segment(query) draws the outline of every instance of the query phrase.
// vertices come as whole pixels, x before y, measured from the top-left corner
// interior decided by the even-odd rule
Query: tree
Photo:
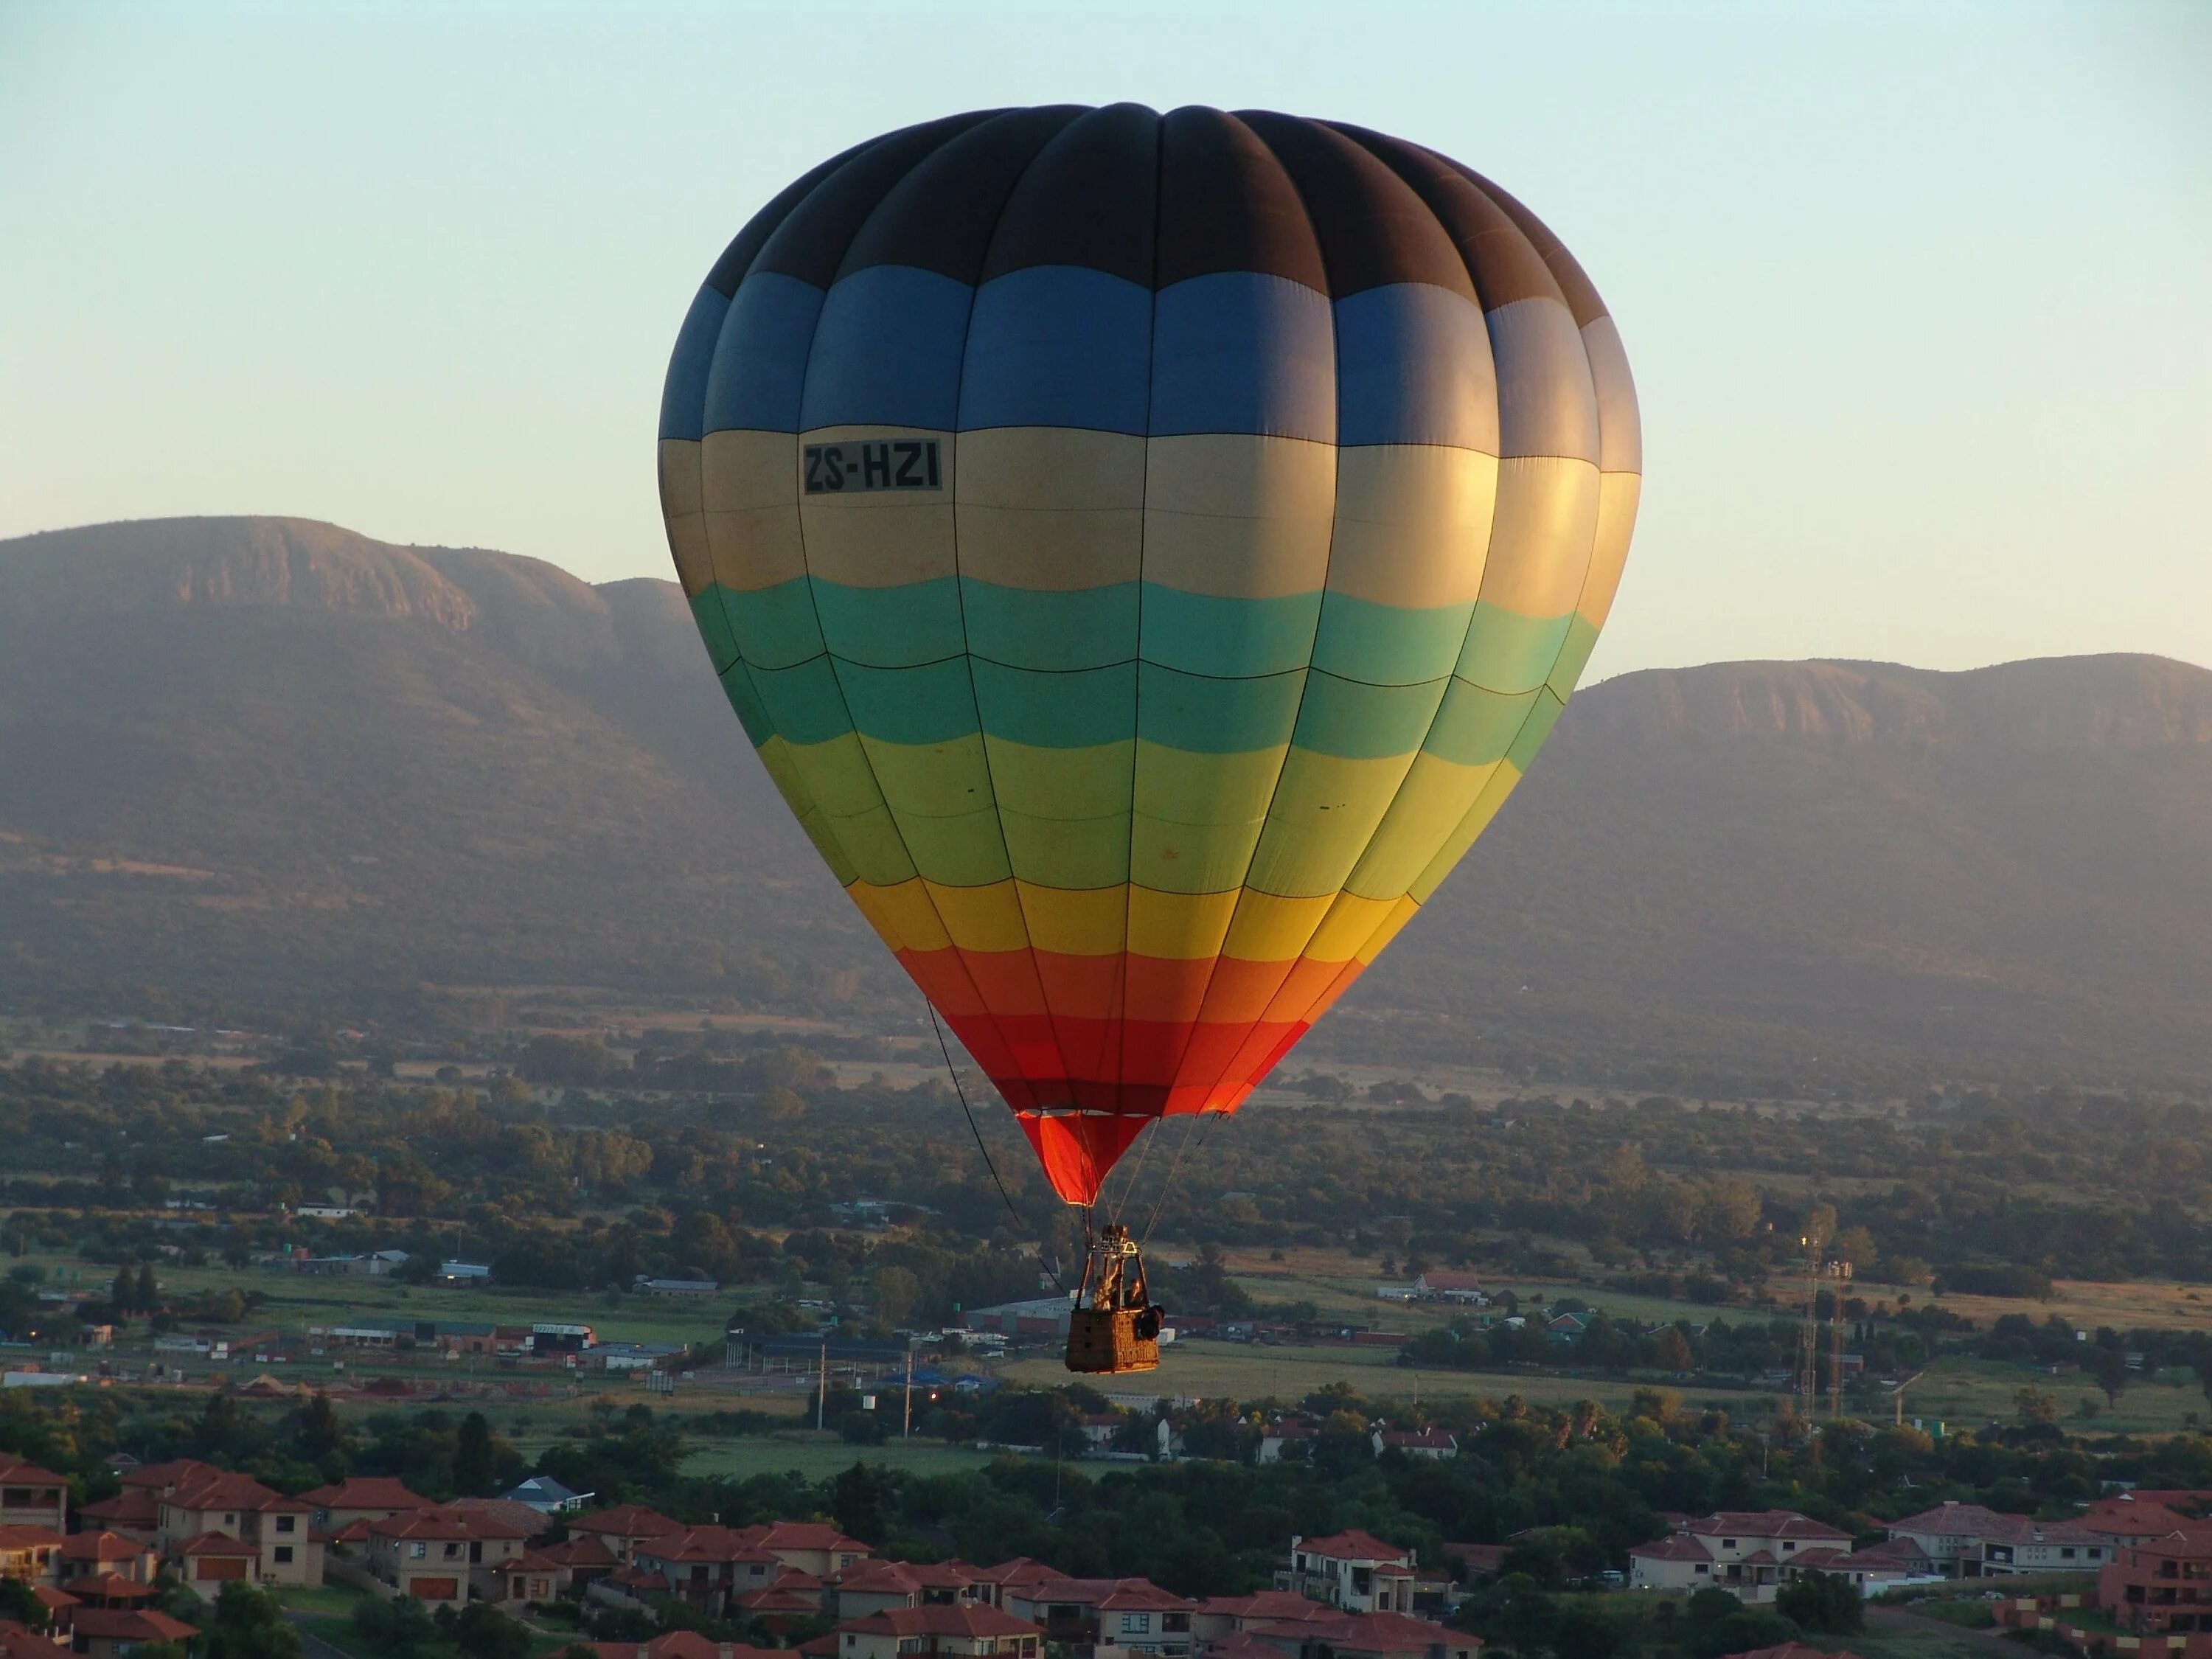
[[[151,1262],[142,1263],[138,1272],[133,1295],[133,1305],[140,1311],[152,1312],[161,1305],[161,1295]]]
[[[2058,1407],[2054,1397],[2046,1392],[2032,1385],[2020,1388],[2014,1393],[2015,1406],[2024,1423],[2032,1427],[2041,1427],[2056,1423]]]
[[[2099,1347],[2093,1365],[2093,1377],[2106,1396],[2108,1407],[2116,1407],[2120,1397],[2127,1389],[2130,1378],[2126,1353],[2119,1346]]]
[[[0,1615],[16,1621],[34,1631],[44,1631],[50,1618],[47,1610],[35,1595],[27,1582],[12,1577],[0,1578]]]
[[[136,1308],[136,1280],[132,1270],[127,1265],[118,1269],[112,1284],[110,1300],[118,1317],[126,1316]]]
[[[1863,1627],[1864,1617],[1863,1601],[1856,1588],[1845,1575],[1803,1570],[1778,1591],[1773,1606],[1778,1613],[1807,1631],[1843,1634],[1856,1632]]]
[[[282,1604],[274,1594],[258,1590],[240,1581],[226,1584],[216,1604],[214,1618],[202,1632],[200,1652],[203,1659],[300,1659],[303,1649],[299,1634],[285,1619]]]
[[[462,1496],[485,1497],[493,1495],[497,1484],[497,1454],[490,1426],[481,1412],[471,1412],[461,1420],[456,1438],[453,1468],[454,1487]]]
[[[532,1647],[529,1632],[521,1624],[485,1602],[471,1602],[450,1618],[442,1609],[438,1622],[460,1651],[473,1659],[527,1659]]]

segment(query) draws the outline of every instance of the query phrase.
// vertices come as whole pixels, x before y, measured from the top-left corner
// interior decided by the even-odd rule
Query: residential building
[[[1630,1585],[1640,1589],[1693,1589],[1714,1586],[1729,1589],[1747,1602],[1765,1601],[1797,1571],[1800,1553],[1820,1551],[1831,1559],[1850,1550],[1851,1534],[1791,1510],[1724,1511],[1683,1522],[1665,1538],[1631,1548]]]
[[[719,1643],[691,1631],[669,1632],[641,1643],[598,1642],[584,1644],[597,1659],[791,1659],[787,1650],[756,1648],[741,1644]]]
[[[720,1288],[719,1280],[707,1279],[641,1277],[633,1286],[635,1291],[660,1297],[702,1298],[716,1295]]]
[[[564,1570],[568,1583],[583,1587],[608,1577],[623,1566],[603,1538],[590,1534],[575,1535],[562,1542],[542,1547],[537,1553]]]
[[[70,1652],[96,1659],[124,1659],[137,1648],[159,1642],[190,1643],[198,1635],[198,1628],[153,1609],[126,1610],[79,1608],[73,1616]]]
[[[1411,1431],[1375,1430],[1370,1437],[1376,1456],[1387,1451],[1395,1451],[1413,1457],[1437,1462],[1457,1457],[1456,1438],[1446,1431],[1433,1426]]]
[[[204,1534],[219,1534],[251,1548],[253,1564],[241,1574],[224,1573],[258,1583],[313,1586],[323,1583],[323,1544],[311,1531],[312,1505],[304,1499],[286,1497],[246,1474],[224,1473],[198,1464],[158,1492],[155,1542],[166,1556],[181,1557],[185,1544]]]
[[[580,1509],[595,1494],[574,1492],[550,1476],[537,1475],[530,1478],[502,1495],[506,1500],[521,1504],[544,1515],[571,1513]]]
[[[428,1507],[431,1501],[410,1491],[397,1478],[356,1476],[337,1483],[327,1484],[301,1494],[301,1500],[312,1506],[313,1523],[318,1530],[333,1534],[357,1521],[376,1522],[394,1515]]]
[[[63,1540],[58,1560],[58,1583],[65,1589],[79,1581],[113,1576],[150,1585],[158,1573],[159,1554],[150,1544],[110,1531],[94,1530],[70,1535]]]
[[[655,1537],[634,1540],[629,1556],[635,1588],[671,1594],[700,1613],[720,1618],[745,1594],[774,1589],[788,1570],[777,1555],[758,1545],[751,1535],[765,1529],[709,1526],[677,1527]],[[819,1608],[818,1593],[810,1612]]]
[[[2112,1537],[2076,1522],[2047,1522],[1994,1511],[1978,1504],[1947,1502],[1940,1506],[1887,1523],[1890,1539],[1909,1538],[1946,1576],[1971,1577],[2058,1571],[2098,1571],[2112,1559],[2118,1546]]]
[[[1244,1633],[1244,1639],[1264,1644],[1285,1659],[1475,1659],[1484,1644],[1480,1638],[1394,1612],[1347,1613],[1338,1611],[1320,1620],[1255,1625]]]
[[[635,1543],[682,1531],[680,1523],[639,1504],[629,1504],[577,1516],[568,1524],[572,1537],[596,1537],[603,1542],[618,1565],[628,1565]]]
[[[741,1529],[751,1545],[773,1554],[785,1565],[825,1580],[872,1554],[870,1547],[838,1531],[834,1526],[817,1522],[778,1522]]]
[[[205,1531],[185,1539],[171,1552],[179,1576],[204,1600],[213,1601],[225,1583],[234,1581],[251,1583],[256,1581],[260,1552],[256,1545],[249,1544],[222,1531]]]
[[[1318,1621],[1332,1616],[1333,1609],[1291,1591],[1270,1589],[1243,1595],[1206,1598],[1195,1605],[1192,1618],[1193,1638],[1200,1650],[1209,1654],[1218,1653],[1226,1638],[1259,1626]]]
[[[60,1555],[68,1540],[50,1528],[31,1525],[0,1524],[0,1577],[30,1582],[58,1578]]]
[[[1347,1612],[1411,1612],[1416,1576],[1413,1553],[1356,1529],[1310,1540],[1293,1536],[1289,1565],[1275,1573],[1275,1588],[1292,1591]]]
[[[2212,1632],[2212,1524],[2198,1522],[2157,1539],[2129,1542],[2117,1547],[2115,1556],[2100,1569],[2097,1599],[2099,1607],[2124,1628],[2139,1634],[2185,1635],[2194,1632]]]
[[[474,1595],[489,1600],[497,1589],[500,1569],[523,1554],[532,1529],[485,1509],[446,1504],[398,1514],[368,1524],[368,1571],[397,1591],[431,1604],[459,1607]]]
[[[1196,1604],[1162,1589],[1144,1578],[1079,1579],[1056,1575],[1002,1587],[1001,1610],[1041,1627],[1050,1641],[1072,1646],[1106,1645],[1167,1656],[1189,1655],[1193,1647],[1192,1620]]]
[[[569,1581],[565,1565],[539,1552],[526,1549],[521,1554],[491,1565],[490,1574],[492,1587],[490,1600],[517,1604],[552,1601]]]
[[[42,1526],[59,1534],[68,1531],[68,1484],[65,1478],[22,1458],[0,1453],[0,1525]]]
[[[994,1607],[974,1601],[885,1610],[841,1626],[836,1633],[837,1659],[1040,1659],[1046,1634],[1037,1626]]]
[[[830,1582],[830,1613],[842,1622],[892,1608],[955,1604],[963,1600],[994,1604],[994,1587],[984,1580],[977,1570],[957,1560],[929,1565],[864,1559],[835,1574]]]

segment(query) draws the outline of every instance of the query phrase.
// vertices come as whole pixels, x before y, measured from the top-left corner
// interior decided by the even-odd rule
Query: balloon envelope
[[[1494,815],[1552,728],[1606,617],[1630,541],[1642,463],[1634,392],[1615,327],[1572,258],[1513,198],[1434,152],[1365,131],[1275,114],[1113,106],[972,112],[889,134],[825,162],[778,195],[732,242],[692,303],[667,374],[659,445],[662,502],[678,570],[720,681],[768,770],[838,880],[1006,1097],[1061,1196],[1085,1203],[1141,1128],[1160,1115],[1232,1110],[1415,913]]]

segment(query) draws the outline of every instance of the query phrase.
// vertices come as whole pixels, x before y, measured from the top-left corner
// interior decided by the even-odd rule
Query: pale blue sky
[[[722,243],[775,188],[826,154],[885,128],[966,106],[1058,100],[1258,105],[1362,121],[1437,147],[1490,173],[1544,216],[1583,259],[1621,325],[1644,400],[1648,481],[1636,552],[1593,674],[1731,657],[1850,654],[1953,668],[2040,653],[2137,649],[2212,661],[2212,4],[1990,5],[954,4],[165,3],[0,0],[0,535],[106,519],[194,513],[280,513],[328,519],[391,540],[483,544],[547,557],[592,579],[669,572],[653,497],[653,442],[662,364],[690,296]]]

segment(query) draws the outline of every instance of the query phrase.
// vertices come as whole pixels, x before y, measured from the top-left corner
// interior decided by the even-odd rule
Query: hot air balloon
[[[1088,1206],[1118,1158],[1159,1117],[1233,1111],[1434,892],[1523,775],[1586,664],[1621,576],[1641,482],[1638,406],[1619,334],[1587,277],[1555,237],[1510,195],[1440,154],[1356,126],[1267,112],[1114,106],[968,112],[887,134],[823,162],[772,199],[716,262],[681,326],[665,385],[659,481],[674,562],[716,672],[764,766],[836,878],[1006,1100],[1061,1199]],[[1115,1286],[1099,1305],[1143,1316],[1142,1271],[1124,1234],[1093,1267]],[[1143,1328],[1093,1370],[1142,1363]]]

